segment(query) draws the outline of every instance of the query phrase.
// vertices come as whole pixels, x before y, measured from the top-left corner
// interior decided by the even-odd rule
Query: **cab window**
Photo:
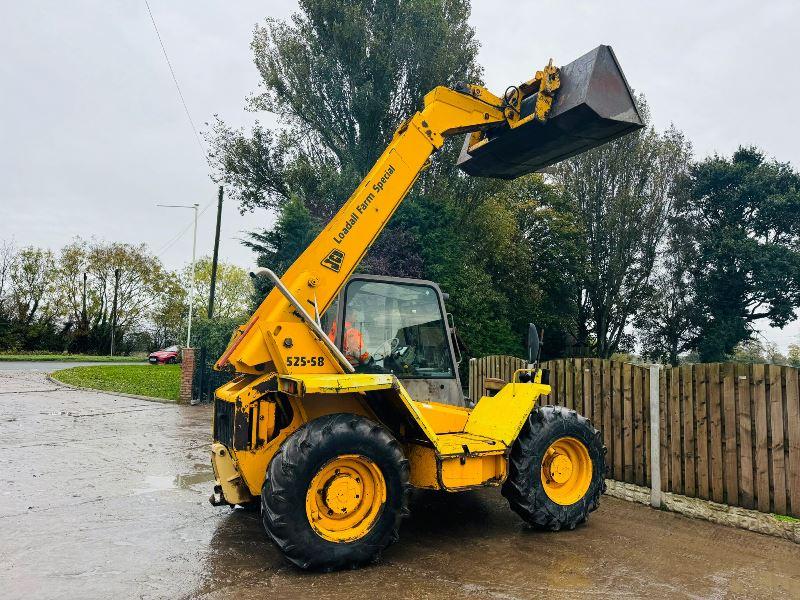
[[[425,285],[355,280],[348,284],[345,296],[344,320],[340,347],[357,372],[380,373],[391,373],[401,378],[451,378],[455,376],[445,325],[437,293],[432,287]]]
[[[331,303],[327,310],[323,314],[320,318],[320,323],[321,327],[327,334],[331,341],[336,342],[337,340],[337,321],[339,301],[338,295]]]

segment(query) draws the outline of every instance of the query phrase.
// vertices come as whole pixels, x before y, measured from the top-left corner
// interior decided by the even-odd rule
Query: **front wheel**
[[[509,460],[509,475],[501,490],[512,509],[534,528],[555,531],[565,528],[572,529],[588,519],[588,514],[598,508],[600,495],[605,491],[605,450],[600,432],[584,417],[572,410],[557,406],[542,406],[532,411],[512,448]]]
[[[400,520],[407,513],[409,466],[398,442],[385,428],[363,417],[341,413],[321,417],[310,422],[292,434],[282,445],[268,467],[266,480],[262,490],[262,519],[266,531],[290,562],[301,568],[327,571],[358,566],[377,560],[382,550],[397,539]]]

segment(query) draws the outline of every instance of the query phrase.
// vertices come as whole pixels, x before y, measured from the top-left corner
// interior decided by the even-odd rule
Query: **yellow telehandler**
[[[457,492],[498,485],[514,511],[533,527],[554,530],[576,527],[596,508],[604,488],[605,452],[599,432],[582,415],[558,406],[536,406],[538,397],[549,394],[548,374],[538,366],[539,333],[530,327],[527,368],[516,370],[510,383],[480,398],[464,399],[458,373],[459,354],[442,291],[430,281],[359,275],[352,273],[427,164],[448,137],[467,134],[458,164],[468,175],[509,178],[532,172],[642,127],[631,92],[610,46],[601,46],[560,69],[551,62],[531,79],[496,96],[478,85],[439,86],[425,96],[423,108],[402,124],[370,172],[317,238],[280,278],[269,269],[259,269],[252,276],[269,278],[274,287],[246,324],[239,327],[214,368],[235,371],[234,378],[215,392],[212,455],[216,484],[210,501],[216,505],[259,505],[266,532],[290,562],[304,569],[328,570],[353,567],[374,561],[397,537],[401,518],[407,514],[410,487]]]

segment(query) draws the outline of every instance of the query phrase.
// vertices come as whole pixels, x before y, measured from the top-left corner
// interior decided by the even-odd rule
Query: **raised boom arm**
[[[447,137],[483,130],[501,123],[512,128],[536,118],[544,120],[552,102],[552,94],[558,85],[558,70],[549,65],[530,81],[514,89],[527,92],[507,100],[499,98],[480,86],[464,86],[458,91],[439,86],[424,97],[424,108],[399,127],[389,145],[356,190],[319,235],[288,269],[281,279],[288,290],[309,312],[322,314],[337,295],[426,166],[431,154],[441,147]],[[343,373],[343,368],[314,332],[307,326],[280,290],[273,289],[244,326],[240,327],[215,367],[220,369],[230,364],[237,372],[256,374],[275,371],[282,373]],[[536,114],[521,119],[517,107],[523,98],[538,92]]]
[[[308,316],[325,312],[428,163],[431,154],[441,147],[447,137],[468,133],[458,165],[469,175],[512,178],[537,170],[643,127],[643,121],[611,47],[602,45],[559,69],[550,63],[532,79],[518,86],[510,86],[500,99],[481,86],[438,87],[424,97],[424,107],[398,128],[391,142],[353,194],[326,227],[280,279],[285,286],[273,290],[249,320],[236,334],[215,367],[230,365],[239,373],[335,373],[350,369],[308,321]],[[295,303],[306,310],[298,312]]]

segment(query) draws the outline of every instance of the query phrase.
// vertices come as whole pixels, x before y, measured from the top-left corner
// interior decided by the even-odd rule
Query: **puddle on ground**
[[[214,480],[213,471],[209,470],[185,474],[179,474],[175,476],[165,475],[152,475],[144,477],[143,486],[134,490],[134,494],[144,494],[162,491],[167,491],[177,489],[190,489],[196,485],[206,483]]]
[[[174,481],[176,486],[182,489],[187,489],[194,485],[208,482],[214,480],[214,476],[213,471],[205,471],[196,473],[180,475],[176,476]]]

